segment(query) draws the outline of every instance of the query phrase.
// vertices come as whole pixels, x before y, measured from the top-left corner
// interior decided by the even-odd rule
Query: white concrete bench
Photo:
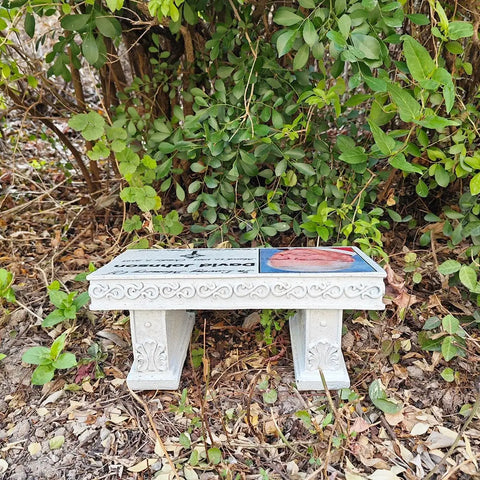
[[[127,382],[131,389],[140,390],[178,388],[194,322],[194,315],[186,310],[294,309],[298,312],[289,320],[292,349],[297,388],[301,390],[323,390],[319,369],[323,371],[329,390],[349,387],[349,379],[341,349],[343,309],[368,310],[380,310],[384,308],[383,301],[385,271],[355,247],[320,248],[155,250],[128,250],[103,267],[89,275],[91,304],[92,310],[129,310],[134,360]]]

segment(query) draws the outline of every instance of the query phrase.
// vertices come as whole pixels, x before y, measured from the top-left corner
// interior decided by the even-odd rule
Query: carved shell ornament
[[[320,368],[325,371],[336,370],[340,369],[340,347],[332,344],[326,341],[319,341],[310,345],[307,352],[307,370],[312,371],[318,370]]]

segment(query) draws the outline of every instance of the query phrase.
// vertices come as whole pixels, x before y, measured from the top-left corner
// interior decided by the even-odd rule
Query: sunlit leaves
[[[71,128],[77,131],[80,131],[84,139],[88,141],[92,141],[98,139],[104,134],[105,122],[104,118],[96,112],[92,111],[86,114],[79,114],[72,116],[68,123]]]
[[[411,37],[407,35],[403,37],[403,49],[408,68],[412,76],[415,80],[420,81],[430,78],[436,66],[427,50],[421,44]]]
[[[414,99],[412,95],[398,85],[396,84],[389,84],[387,88],[389,93],[392,98],[393,102],[397,105],[398,111],[401,119],[406,122],[411,122],[414,120],[419,118],[421,110],[420,104]]]

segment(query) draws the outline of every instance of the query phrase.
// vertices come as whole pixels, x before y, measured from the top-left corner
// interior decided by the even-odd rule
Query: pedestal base
[[[325,390],[319,371],[320,369],[323,373],[328,390],[336,390],[349,387],[350,381],[341,349],[342,319],[342,310],[301,310],[289,320],[292,351],[296,382],[298,390]]]
[[[183,366],[187,354],[194,322],[194,313],[182,311],[131,311],[130,320],[134,357],[134,361],[130,372],[127,378],[127,385],[133,390],[173,390],[178,389]]]

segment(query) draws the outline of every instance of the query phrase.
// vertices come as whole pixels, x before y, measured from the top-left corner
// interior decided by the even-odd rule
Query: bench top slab
[[[128,250],[86,278],[90,281],[91,310],[123,309],[138,310],[159,310],[204,309],[221,310],[266,308],[285,309],[383,309],[384,278],[386,274],[384,270],[356,247],[336,247],[239,249],[202,249]]]
[[[106,265],[88,276],[89,281],[121,279],[197,278],[239,277],[279,277],[310,276],[314,277],[325,276],[363,276],[386,277],[383,269],[356,247],[311,247],[295,248],[278,248],[212,249],[193,249],[129,250],[123,253]]]

